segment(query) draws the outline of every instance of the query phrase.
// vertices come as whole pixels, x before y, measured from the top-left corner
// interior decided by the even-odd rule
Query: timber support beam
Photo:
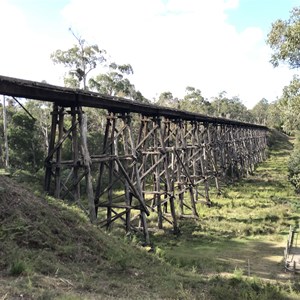
[[[265,159],[266,153],[268,127],[222,118],[218,118],[147,104],[138,103],[127,99],[112,97],[90,92],[59,87],[41,83],[0,76],[0,94],[17,97],[53,102],[48,154],[45,160],[45,190],[58,198],[66,198],[78,204],[88,213],[92,222],[108,229],[115,223],[122,224],[127,232],[136,231],[143,233],[146,243],[150,244],[149,231],[151,227],[172,228],[174,233],[179,233],[179,218],[199,218],[197,202],[212,205],[210,198],[211,188],[219,194],[225,182],[238,179],[252,173],[256,165]],[[105,110],[105,116],[97,133],[98,145],[89,146],[89,121],[85,112],[85,107]]]

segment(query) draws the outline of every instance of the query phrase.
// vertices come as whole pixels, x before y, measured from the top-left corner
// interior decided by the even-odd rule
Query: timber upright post
[[[161,152],[164,158],[163,162],[163,166],[165,177],[164,183],[165,189],[165,195],[169,195],[169,202],[171,215],[172,219],[173,231],[176,235],[180,232],[178,227],[175,205],[175,200],[174,181],[171,177],[170,171],[172,168],[172,164],[170,160],[170,156],[174,155],[173,150],[168,147],[171,138],[170,136],[171,132],[169,127],[170,123],[168,119],[164,118],[164,123],[160,122],[160,126],[158,134],[159,134],[159,138],[161,146]]]
[[[254,134],[253,130],[250,128],[249,127],[247,135],[248,139],[249,155],[249,162],[250,174],[253,174],[255,165],[255,157],[254,159],[255,151],[254,138],[253,134]]]
[[[53,109],[51,113],[51,125],[50,138],[48,151],[48,155],[45,160],[45,169],[46,167],[45,173],[44,190],[49,193],[50,192],[51,184],[51,178],[53,175],[51,161],[54,153],[53,151],[55,143],[56,130],[58,115],[58,108],[57,104],[53,103]]]
[[[219,182],[219,174],[217,160],[217,154],[216,154],[218,150],[217,137],[217,124],[210,124],[210,127],[208,124],[207,131],[207,139],[209,150],[211,166],[211,172],[212,176],[214,179],[218,195],[222,194],[221,193]]]
[[[94,222],[96,218],[95,212],[91,170],[91,159],[88,151],[87,142],[87,120],[83,112],[81,107],[71,107],[71,111],[66,111],[64,107],[54,104],[52,113],[51,124],[50,140],[49,144],[48,155],[45,160],[45,169],[46,167],[44,190],[49,193],[51,192],[51,187],[52,177],[54,180],[54,197],[63,199],[68,195],[80,205],[80,182],[84,177],[86,180],[86,189],[88,200],[88,208],[90,220]],[[71,149],[73,160],[63,160],[63,144],[68,139],[72,140]],[[71,115],[71,126],[68,130],[64,126],[66,113]],[[63,172],[68,174],[63,181],[62,174]],[[69,179],[73,174],[73,179],[71,184],[68,183]],[[79,176],[79,168],[83,169],[83,173]],[[80,137],[80,144],[78,141],[78,134]]]
[[[198,218],[198,215],[196,207],[195,194],[196,190],[195,181],[193,177],[193,171],[192,164],[190,159],[191,147],[191,138],[190,136],[193,129],[189,121],[180,119],[175,119],[174,124],[175,129],[174,132],[175,137],[174,150],[174,164],[177,176],[176,178],[179,196],[181,217],[191,217],[188,215],[184,214],[184,207],[189,209],[192,213],[192,218]],[[184,192],[188,192],[190,196],[190,200],[188,204],[184,201]]]
[[[226,176],[227,162],[226,152],[228,142],[227,139],[226,131],[226,127],[224,124],[220,124],[222,125],[219,125],[218,132],[217,140],[219,152],[219,162],[220,174],[223,180],[224,180]]]
[[[156,206],[158,219],[158,228],[161,229],[163,228],[163,219],[161,201],[161,187],[160,189],[161,181],[161,174],[160,165],[158,161],[159,159],[158,155],[160,155],[160,153],[158,150],[159,145],[158,138],[160,137],[159,133],[153,136],[153,143],[154,151],[158,152],[157,153],[156,155],[153,155],[153,161],[156,167],[155,166],[154,175],[154,182],[153,193],[154,193],[153,197],[154,201],[153,202],[153,206]],[[159,129],[158,130],[162,129],[161,128],[161,119],[157,118],[155,121]]]
[[[230,153],[231,167],[231,175],[232,179],[239,179],[238,160],[238,152],[236,136],[236,130],[234,126],[233,125],[229,125],[230,129],[229,133],[231,142],[230,143],[231,149]]]
[[[155,116],[150,116],[142,115],[137,146],[137,151],[139,154],[141,164],[139,169],[144,195],[152,195],[151,200],[147,199],[147,202],[151,202],[151,210],[157,212],[157,220],[159,228],[163,228],[163,220],[173,225],[174,232],[178,232],[177,224],[174,201],[174,191],[170,171],[170,156],[173,150],[165,145],[171,141],[169,141],[171,133],[168,120],[162,120],[161,117]],[[172,220],[169,220],[165,210],[168,203],[169,204]],[[148,189],[150,179],[153,183],[151,191]],[[161,196],[163,195],[165,196],[163,202]],[[162,209],[162,201],[165,209]]]
[[[145,202],[142,187],[141,180],[138,168],[138,159],[132,135],[131,120],[131,114],[124,112],[121,113],[112,111],[107,114],[105,131],[101,154],[93,155],[93,161],[99,163],[94,201],[100,225],[109,229],[113,221],[119,220],[123,221],[127,232],[138,227],[133,225],[134,220],[139,217],[146,243],[150,244],[146,215],[150,215]],[[100,214],[99,208],[106,210],[106,217]],[[138,215],[133,215],[132,210],[138,211]],[[120,195],[115,194],[115,188],[119,190]],[[120,192],[122,188],[123,194]]]
[[[209,153],[208,142],[208,135],[207,128],[208,130],[208,125],[209,124],[205,123],[202,126],[202,131],[200,131],[201,137],[202,154],[200,157],[201,168],[201,172],[203,177],[204,184],[205,196],[206,205],[209,207],[211,206],[211,202],[209,194],[209,169],[208,162],[209,158],[208,151]]]
[[[91,167],[92,163],[87,144],[87,118],[85,114],[83,112],[81,107],[79,107],[78,110],[78,115],[80,132],[81,142],[81,149],[82,153],[83,165],[85,172],[86,186],[88,202],[90,220],[93,224],[96,220],[96,215],[94,199],[94,195],[92,181]]]
[[[184,169],[186,174],[186,180],[188,187],[190,198],[191,209],[193,217],[197,218],[199,217],[196,206],[196,199],[197,187],[195,183],[195,178],[193,177],[194,171],[193,161],[191,158],[191,153],[192,149],[194,146],[193,141],[194,143],[193,134],[193,122],[189,121],[185,121],[184,124],[183,138],[184,142],[183,147],[183,155],[184,159],[182,160]]]
[[[56,155],[55,174],[55,190],[54,195],[56,198],[60,198],[61,188],[61,170],[62,150],[62,144],[58,146],[56,150]],[[64,121],[64,108],[62,107],[61,106],[58,112],[58,139],[59,143],[61,141],[63,137]]]
[[[74,164],[73,171],[73,193],[75,202],[81,205],[80,200],[80,186],[78,183],[79,179],[78,175],[80,162],[79,158],[78,133],[76,124],[78,121],[77,119],[79,107],[71,107],[72,127],[72,148],[73,166]]]

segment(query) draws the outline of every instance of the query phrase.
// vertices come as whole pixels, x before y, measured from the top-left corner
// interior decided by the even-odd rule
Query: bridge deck
[[[127,99],[103,95],[93,92],[67,88],[36,82],[0,76],[0,94],[9,96],[53,102],[49,140],[48,154],[45,160],[45,176],[44,187],[46,192],[63,199],[67,198],[81,205],[87,201],[87,211],[92,222],[97,221],[100,226],[108,228],[118,221],[128,231],[143,232],[146,243],[150,242],[147,217],[150,213],[156,215],[151,219],[156,221],[159,229],[172,227],[175,234],[179,232],[178,217],[199,218],[196,203],[202,201],[210,207],[210,185],[214,185],[217,192],[221,192],[220,182],[238,179],[254,171],[255,165],[265,159],[267,127],[223,118],[210,117],[200,114],[131,101]],[[83,112],[82,107],[102,108],[108,111],[102,118],[103,123],[94,132],[100,138],[96,140],[97,146],[89,147],[87,114]]]
[[[202,122],[222,124],[245,127],[268,129],[265,126],[254,124],[223,118],[207,116],[202,114],[195,113],[148,104],[135,102],[128,99],[104,95],[94,92],[62,87],[26,80],[8,77],[0,75],[0,94],[31,99],[54,102],[61,106],[80,106],[106,109],[115,112],[132,112],[139,113],[150,116],[164,116],[172,119],[193,120]]]

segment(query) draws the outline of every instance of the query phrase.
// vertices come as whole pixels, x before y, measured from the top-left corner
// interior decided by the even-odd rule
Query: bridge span
[[[45,191],[59,198],[70,198],[82,206],[86,203],[91,221],[108,228],[115,222],[123,224],[127,231],[142,231],[149,244],[149,225],[157,224],[158,228],[171,227],[175,233],[179,231],[178,218],[199,218],[196,205],[199,201],[211,206],[209,190],[213,185],[216,192],[221,192],[221,182],[245,176],[253,171],[256,164],[265,159],[267,127],[224,118],[220,118],[147,104],[134,102],[127,99],[98,94],[93,92],[61,87],[32,81],[0,76],[0,94],[10,96],[52,102],[51,125],[48,154],[45,160]],[[85,107],[105,110],[105,125],[99,127],[99,146],[91,151],[88,141],[88,121],[84,111]],[[72,159],[65,160],[64,151],[71,151]]]

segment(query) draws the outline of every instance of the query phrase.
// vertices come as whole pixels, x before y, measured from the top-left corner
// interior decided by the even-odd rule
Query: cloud
[[[2,75],[9,75],[11,70],[8,70],[18,63],[20,57],[23,57],[23,59],[28,55],[27,46],[30,41],[28,34],[27,23],[25,15],[16,7],[12,5],[8,2],[4,0],[0,0],[0,35],[2,40],[0,52],[1,72],[5,72],[7,73]]]
[[[53,65],[50,59],[50,53],[57,49],[66,49],[76,42],[68,31],[69,27],[92,44],[97,44],[108,51],[114,61],[118,63],[131,63],[135,72],[131,80],[146,97],[152,99],[165,91],[171,91],[175,97],[183,97],[186,86],[193,86],[200,89],[205,97],[209,98],[217,95],[224,90],[231,96],[238,95],[249,108],[264,97],[273,101],[281,92],[283,85],[288,84],[292,76],[292,72],[283,67],[274,70],[269,61],[271,52],[265,44],[265,36],[260,28],[249,27],[240,33],[228,22],[227,13],[229,9],[238,9],[239,0],[211,0],[207,1],[191,0],[71,0],[60,13],[61,27],[56,29],[55,24],[45,26],[45,32],[39,31],[32,23],[28,14],[8,0],[0,0],[0,32],[3,43],[0,49],[0,62],[2,75],[22,78],[40,81],[44,79],[53,84],[62,84],[63,69]]]
[[[60,46],[68,46],[64,44],[63,39],[57,38],[46,32],[38,32],[38,28],[33,28],[32,26],[30,17],[16,5],[12,4],[10,0],[0,0],[0,35],[3,43],[1,43],[0,54],[1,75],[39,81],[45,80],[50,83],[57,84],[62,83],[61,76],[62,73],[60,69],[55,67],[50,59],[50,53],[52,52]]]
[[[164,91],[170,91],[175,95],[181,97],[184,93],[185,87],[189,85],[199,88],[205,97],[212,97],[225,90],[232,95],[238,95],[246,105],[252,106],[263,97],[273,100],[280,93],[282,84],[277,90],[273,85],[282,81],[287,83],[291,75],[287,69],[274,70],[269,63],[269,55],[262,30],[258,28],[247,28],[241,32],[237,32],[236,28],[228,23],[226,13],[227,9],[237,9],[239,4],[238,0],[225,1],[221,0],[203,1],[193,0],[171,0],[162,2],[158,0],[131,0],[127,1],[119,0],[87,0],[83,3],[79,0],[73,0],[64,8],[63,15],[69,24],[75,27],[82,35],[106,48],[116,61],[132,63],[135,73],[133,80],[137,88],[141,90],[147,97],[152,98]]]

